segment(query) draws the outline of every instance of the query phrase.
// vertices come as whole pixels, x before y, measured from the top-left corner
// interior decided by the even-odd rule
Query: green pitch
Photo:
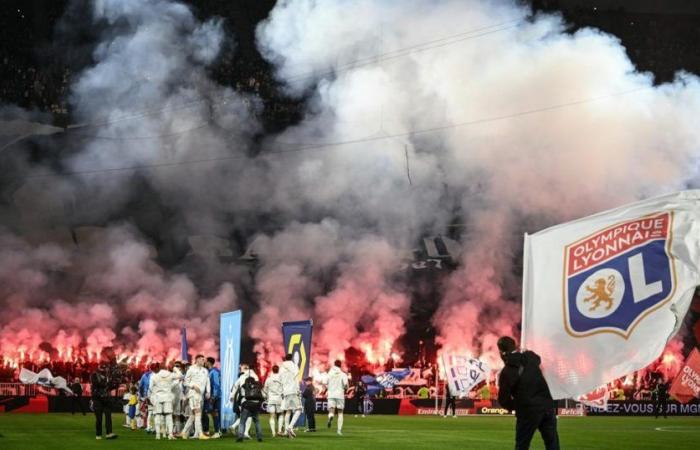
[[[147,450],[181,448],[229,449],[236,448],[317,448],[324,449],[343,448],[429,449],[460,448],[491,449],[507,449],[513,447],[514,417],[461,417],[457,419],[436,417],[371,416],[366,418],[345,417],[344,436],[336,436],[335,427],[326,430],[324,416],[317,416],[319,431],[314,434],[300,432],[295,440],[270,438],[267,416],[263,417],[264,442],[246,441],[238,445],[230,435],[218,440],[202,441],[156,441],[153,435],[122,428],[123,414],[114,414],[115,432],[120,436],[114,441],[94,440],[94,416],[73,416],[66,414],[27,415],[23,414],[0,414],[0,450],[19,449],[25,450],[58,449],[140,449]],[[664,419],[625,417],[567,417],[559,419],[559,432],[563,449],[668,449],[675,450],[700,448],[700,418],[674,418]],[[542,440],[537,434],[531,448],[543,449]]]

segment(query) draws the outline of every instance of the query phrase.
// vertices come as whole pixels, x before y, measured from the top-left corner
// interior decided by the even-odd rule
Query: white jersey
[[[176,377],[175,374],[166,370],[160,370],[159,372],[151,375],[149,386],[149,398],[152,403],[169,402],[173,402],[173,385],[176,381]]]
[[[208,395],[210,392],[210,387],[209,374],[207,369],[196,365],[192,365],[187,372],[184,379],[184,385],[188,390],[188,396],[196,395]],[[198,388],[199,392],[196,392]]]
[[[183,376],[181,371],[176,367],[174,367],[172,372],[174,379],[172,386],[172,390],[174,401],[178,401],[182,395],[182,388]]]
[[[299,367],[292,361],[284,361],[281,365],[279,374],[284,396],[295,395],[299,395],[300,393],[298,376],[299,374]]]
[[[281,404],[283,392],[283,387],[281,382],[280,373],[271,373],[266,380],[264,385],[263,392],[267,400],[268,404],[272,404],[277,405]]]
[[[251,377],[257,381],[260,381],[257,375],[253,369],[248,369],[241,373],[241,374],[236,381],[232,387],[230,399],[234,401],[238,392],[242,387],[247,379],[247,378]]]
[[[327,397],[330,399],[341,399],[345,398],[345,393],[348,387],[348,375],[342,371],[338,366],[332,366],[328,373],[327,390],[328,390]]]

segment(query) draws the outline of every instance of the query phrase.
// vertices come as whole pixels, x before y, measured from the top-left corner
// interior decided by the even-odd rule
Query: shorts
[[[136,405],[129,405],[128,408],[128,416],[130,419],[134,419],[136,415]]]
[[[154,406],[155,414],[164,414],[168,415],[173,413],[173,406],[172,401],[165,401],[163,402],[157,402]]]
[[[329,398],[328,401],[328,409],[332,408],[340,410],[343,410],[345,405],[345,400],[344,398],[340,399],[334,398]]]
[[[201,411],[202,409],[203,398],[202,395],[197,393],[193,391],[189,396],[188,394],[188,405],[191,411],[197,410]]]
[[[281,406],[281,403],[277,402],[275,403],[267,403],[267,413],[270,414],[279,414],[283,412],[284,411]]]
[[[299,394],[294,394],[290,395],[284,395],[281,406],[283,411],[292,411],[301,410],[302,408],[300,396]]]

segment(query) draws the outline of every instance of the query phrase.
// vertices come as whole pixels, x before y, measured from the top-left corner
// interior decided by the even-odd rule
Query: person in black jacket
[[[73,397],[71,399],[71,413],[73,416],[78,408],[82,414],[82,415],[86,415],[85,409],[82,402],[82,392],[83,394],[82,386],[80,382],[80,379],[76,377],[73,383],[68,386],[73,393]]]
[[[260,384],[254,377],[248,377],[242,387],[239,389],[241,414],[237,437],[237,442],[243,441],[245,433],[245,424],[250,417],[256,428],[256,436],[258,441],[262,443],[262,430],[259,419],[259,411],[264,400]]]
[[[105,422],[106,439],[115,439],[117,436],[112,431],[111,404],[110,391],[114,388],[110,381],[109,375],[110,371],[107,364],[102,363],[94,373],[92,373],[90,378],[91,384],[91,393],[93,408],[96,420],[96,439],[102,439],[102,420],[104,414]]]
[[[366,390],[362,382],[360,380],[355,386],[353,397],[356,403],[357,412],[363,416],[361,417],[365,417],[364,404],[365,397],[366,393]],[[357,417],[357,414],[354,416]]]
[[[449,386],[445,385],[445,404],[443,417],[447,417],[448,410],[451,406],[452,412],[452,417],[456,419],[456,400],[454,396],[450,391]]]
[[[316,402],[315,393],[315,388],[312,381],[312,376],[305,379],[306,384],[302,395],[304,402],[304,413],[306,417],[307,425],[306,432],[316,432],[315,417]]]
[[[556,450],[560,449],[557,428],[557,421],[555,405],[548,387],[540,368],[541,358],[533,351],[517,352],[515,342],[511,337],[505,336],[498,340],[497,345],[502,359],[505,365],[499,376],[499,388],[498,401],[502,407],[516,413],[516,450],[527,450],[536,430],[539,430],[547,450]]]
[[[656,387],[653,392],[654,408],[655,413],[655,417],[657,420],[661,412],[666,419],[667,417],[667,386],[663,379],[659,378]]]

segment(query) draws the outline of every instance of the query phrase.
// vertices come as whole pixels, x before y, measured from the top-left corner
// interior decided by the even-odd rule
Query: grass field
[[[93,417],[64,414],[34,415],[21,414],[0,414],[0,450],[81,449],[103,448],[122,449],[198,448],[217,449],[229,449],[239,446],[249,448],[265,448],[376,449],[430,449],[435,450],[449,448],[506,449],[513,447],[514,418],[481,416],[461,417],[457,419],[434,417],[373,416],[366,418],[346,417],[343,437],[335,436],[335,430],[320,429],[317,434],[301,433],[296,440],[270,439],[267,417],[263,418],[265,440],[261,443],[250,441],[237,444],[230,435],[220,439],[203,442],[193,441],[159,441],[141,431],[131,431],[121,427],[124,415],[114,414],[118,439],[113,441],[95,441]],[[700,418],[670,418],[666,420],[642,417],[567,417],[559,419],[559,431],[562,449],[666,449],[675,450],[700,448]],[[537,434],[531,448],[542,449],[544,444]],[[325,427],[323,417],[317,416],[317,422]]]

